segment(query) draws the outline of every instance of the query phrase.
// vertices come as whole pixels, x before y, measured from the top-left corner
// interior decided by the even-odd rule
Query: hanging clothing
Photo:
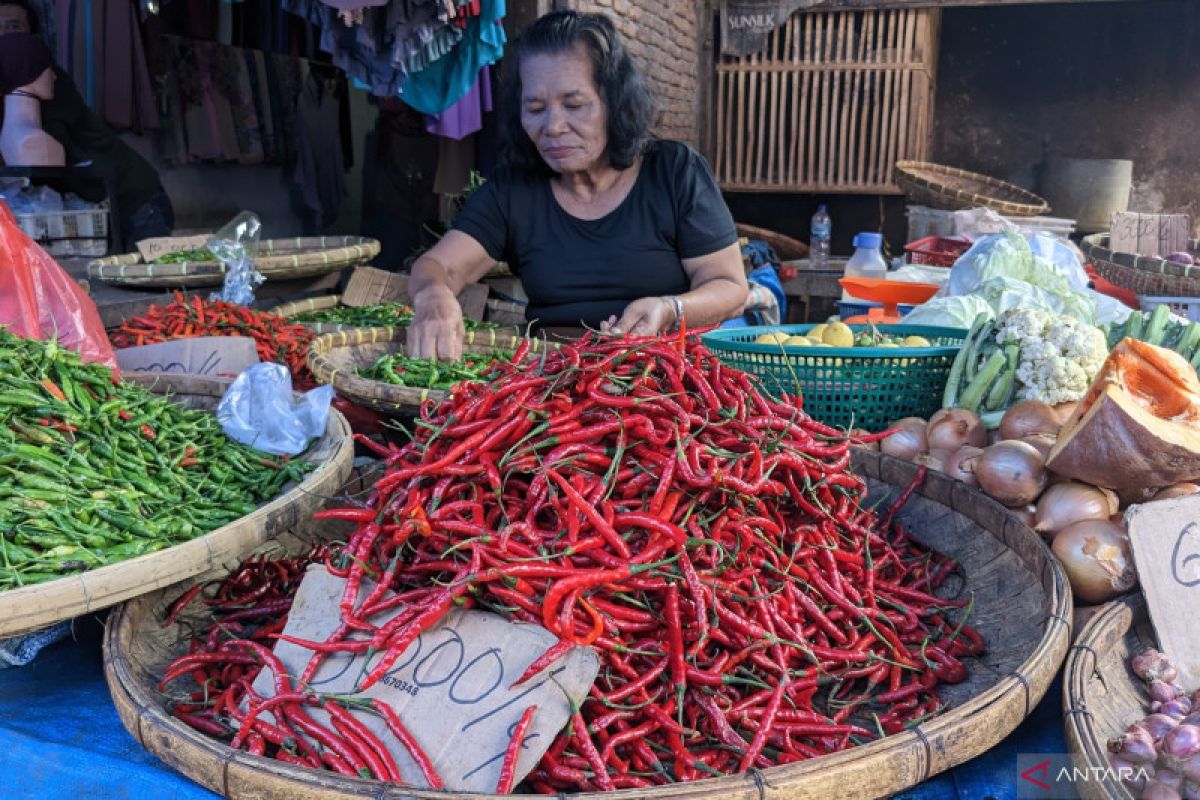
[[[444,57],[439,59],[420,71],[410,75],[401,95],[402,99],[414,108],[427,114],[440,114],[464,96],[477,81],[481,67],[496,63],[502,56],[506,38],[501,22],[505,14],[505,0],[481,0],[481,14],[469,20],[460,42]]]
[[[483,114],[492,111],[493,105],[491,86],[491,68],[484,65],[466,95],[449,108],[439,114],[427,116],[426,129],[431,134],[452,139],[459,140],[482,129],[483,125]]]
[[[339,109],[334,82],[309,74],[300,94],[298,109],[298,156],[292,180],[297,188],[307,231],[313,233],[326,228],[334,222],[347,195],[340,141]]]

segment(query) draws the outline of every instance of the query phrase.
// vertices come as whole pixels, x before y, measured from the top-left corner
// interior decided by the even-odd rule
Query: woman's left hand
[[[629,335],[634,336],[648,336],[666,331],[674,322],[674,309],[667,299],[660,297],[645,297],[634,301],[628,305],[619,320],[614,316],[601,323],[600,329],[602,333],[617,336]]]

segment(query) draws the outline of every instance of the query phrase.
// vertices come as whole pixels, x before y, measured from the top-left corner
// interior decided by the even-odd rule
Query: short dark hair
[[[651,140],[657,105],[642,76],[609,17],[596,13],[581,13],[571,10],[557,10],[542,16],[523,31],[505,60],[503,102],[499,108],[505,163],[516,170],[545,175],[552,173],[521,125],[521,95],[520,62],[528,55],[567,53],[578,44],[583,44],[592,62],[594,81],[607,109],[607,152],[611,166],[622,170],[631,166]]]
[[[39,34],[41,26],[39,16],[30,3],[26,0],[0,0],[0,6],[7,6],[18,7],[25,11],[30,27],[30,33]]]

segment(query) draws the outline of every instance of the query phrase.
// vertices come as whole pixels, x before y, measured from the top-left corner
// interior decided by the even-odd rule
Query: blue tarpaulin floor
[[[5,767],[0,783],[0,798],[7,800],[51,800],[55,798],[98,800],[125,798],[133,800],[208,800],[217,797],[161,763],[126,732],[111,702],[102,671],[102,622],[94,616],[76,620],[73,638],[50,646],[27,666],[0,670],[0,763]],[[1017,753],[1065,753],[1061,709],[1061,684],[1056,682],[1034,712],[1015,732],[991,751],[896,797],[909,800],[1015,800],[1017,793]]]

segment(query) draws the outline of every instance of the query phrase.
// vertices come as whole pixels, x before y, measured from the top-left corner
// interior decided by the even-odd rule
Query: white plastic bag
[[[216,414],[223,431],[234,440],[274,455],[297,455],[305,450],[311,440],[323,434],[334,393],[333,386],[323,385],[308,392],[299,400],[294,399],[290,373],[283,365],[263,361],[248,368],[240,374],[226,391],[220,402]]]
[[[210,299],[223,301],[248,306],[255,301],[255,288],[265,281],[265,277],[253,268],[252,260],[257,251],[261,230],[260,220],[251,212],[243,211],[214,234],[205,247],[225,265],[225,277],[222,290],[211,295]]]

